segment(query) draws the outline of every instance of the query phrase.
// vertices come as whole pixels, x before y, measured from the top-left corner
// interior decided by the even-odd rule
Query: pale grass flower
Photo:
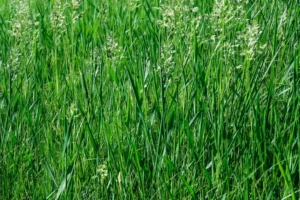
[[[101,179],[102,180],[104,180],[108,175],[108,171],[106,161],[105,163],[98,165],[98,166],[96,170],[96,171],[98,175]]]
[[[257,51],[256,50],[256,45],[258,42],[259,37],[261,33],[260,28],[261,27],[257,24],[252,24],[254,25],[247,25],[246,29],[242,35],[240,35],[240,38],[243,43],[244,41],[244,47],[241,53],[242,56],[244,56],[248,57],[249,60],[253,60],[255,55],[259,52]]]
[[[193,13],[199,12],[197,11],[199,10],[198,7],[194,7],[192,10]]]
[[[77,10],[81,5],[81,1],[77,0],[72,0],[72,6],[74,10]]]
[[[209,31],[207,37],[211,39],[206,41],[216,52],[223,51],[224,61],[226,64],[230,64],[232,60],[236,59],[236,56],[242,56],[246,59],[253,60],[255,56],[262,53],[259,49],[258,42],[261,32],[259,24],[255,22],[250,23],[247,17],[246,11],[245,11],[243,6],[243,2],[239,1],[227,0],[216,0],[211,14],[206,16],[210,23],[208,27]],[[261,51],[266,47],[263,43],[261,46]],[[236,65],[241,66],[239,63]]]

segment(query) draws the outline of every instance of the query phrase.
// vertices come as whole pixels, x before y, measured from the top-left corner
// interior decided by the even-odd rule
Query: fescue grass
[[[152,0],[61,0],[42,1],[34,0],[0,0],[0,199],[250,199],[300,199],[300,75],[299,54],[300,2],[296,0],[193,0],[174,0],[170,1]]]

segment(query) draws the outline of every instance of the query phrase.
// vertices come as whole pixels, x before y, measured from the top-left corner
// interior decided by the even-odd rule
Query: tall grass
[[[62,0],[41,1],[35,0],[0,0],[0,199],[300,199],[300,189],[300,97],[299,34],[300,4],[298,0],[214,0],[175,0],[171,1],[149,0]]]

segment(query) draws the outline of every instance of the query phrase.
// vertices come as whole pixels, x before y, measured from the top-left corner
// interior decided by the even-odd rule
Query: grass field
[[[106,0],[0,0],[0,199],[179,199],[262,199],[300,199],[300,44],[300,0]]]

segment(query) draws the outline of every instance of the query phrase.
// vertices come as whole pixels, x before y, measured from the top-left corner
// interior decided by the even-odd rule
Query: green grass
[[[299,63],[300,47],[300,2],[296,0],[251,0],[247,1],[229,0],[220,1],[180,0],[165,1],[155,0],[61,0],[42,1],[34,0],[0,0],[0,199],[250,199],[300,199],[300,67]]]

